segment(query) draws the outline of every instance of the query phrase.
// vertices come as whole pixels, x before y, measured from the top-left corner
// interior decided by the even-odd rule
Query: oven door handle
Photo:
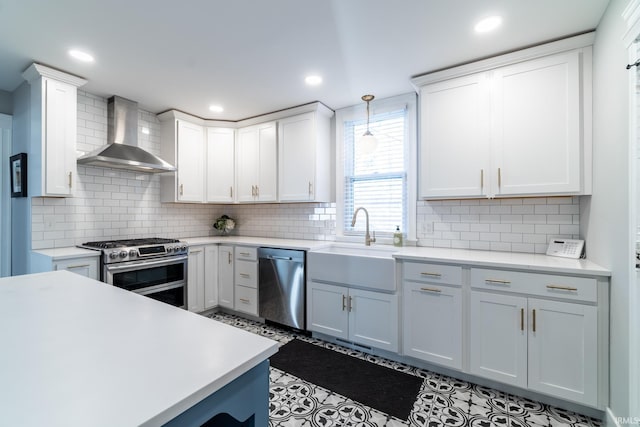
[[[188,260],[188,255],[181,255],[179,256],[175,256],[153,261],[149,260],[145,260],[141,262],[136,261],[128,262],[124,265],[112,264],[108,264],[106,267],[109,272],[117,272],[127,270],[138,270],[142,268],[150,267],[154,267],[179,263]]]
[[[149,288],[145,288],[138,290],[132,291],[135,293],[142,295],[147,295],[169,290],[177,288],[186,287],[185,282],[181,281],[181,282],[172,284],[167,286],[156,286]]]

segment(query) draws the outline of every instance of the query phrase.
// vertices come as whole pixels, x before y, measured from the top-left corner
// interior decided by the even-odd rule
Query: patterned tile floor
[[[296,338],[424,378],[423,384],[408,420],[401,420],[360,404],[347,398],[276,369],[270,367],[270,427],[340,427],[344,426],[375,427],[417,426],[422,427],[452,426],[495,427],[550,427],[561,426],[584,427],[600,427],[602,423],[595,419],[516,396],[382,358],[275,327],[225,313],[214,313],[211,318],[251,332],[271,338],[283,344]]]

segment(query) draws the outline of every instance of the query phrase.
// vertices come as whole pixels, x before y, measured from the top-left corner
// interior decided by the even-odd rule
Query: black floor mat
[[[270,362],[272,366],[307,381],[335,392],[370,407],[403,420],[407,420],[415,402],[423,380],[417,377],[312,344],[300,340],[294,339],[280,348],[278,353],[271,357]]]

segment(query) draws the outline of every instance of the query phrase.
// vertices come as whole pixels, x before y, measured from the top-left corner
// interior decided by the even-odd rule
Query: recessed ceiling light
[[[216,113],[220,113],[224,111],[224,109],[222,106],[216,105],[210,105],[209,108],[209,110]]]
[[[305,83],[309,85],[314,86],[321,84],[323,80],[321,76],[317,75],[310,75],[305,78]]]
[[[502,16],[492,16],[485,18],[481,20],[476,24],[474,28],[476,32],[480,33],[484,33],[489,32],[497,28],[501,25],[502,21]]]
[[[73,49],[72,49],[68,51],[68,52],[70,56],[80,61],[85,62],[94,62],[94,57],[88,53],[79,50]]]

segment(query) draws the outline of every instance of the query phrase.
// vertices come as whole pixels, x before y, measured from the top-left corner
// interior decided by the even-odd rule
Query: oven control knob
[[[173,252],[174,248],[171,246],[167,246],[166,248],[166,252],[169,253]]]
[[[132,257],[132,258],[137,256],[137,251],[136,251],[132,249],[132,250],[129,251],[129,256]]]
[[[187,251],[187,247],[186,245],[182,245],[181,248],[181,250],[185,252]]]
[[[126,258],[128,254],[129,253],[125,250],[122,250],[119,254],[120,258]]]
[[[118,252],[114,251],[109,253],[109,258],[114,259],[118,257]]]

